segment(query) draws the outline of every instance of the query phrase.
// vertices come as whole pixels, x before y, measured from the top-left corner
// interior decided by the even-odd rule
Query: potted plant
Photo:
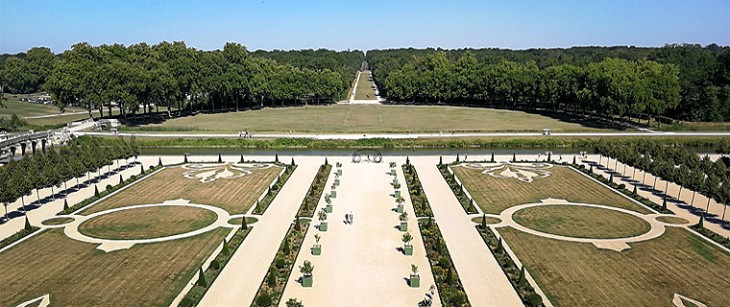
[[[324,210],[320,210],[320,211],[318,214],[319,219],[320,223],[319,228],[320,231],[327,231],[328,226],[327,223],[326,218],[327,220],[327,212]]]
[[[316,242],[311,249],[311,251],[313,255],[321,255],[321,246],[319,243],[321,237],[319,234],[315,234],[314,237],[316,241]]]
[[[401,197],[401,191],[397,189],[394,192],[394,196],[397,198]]]
[[[411,264],[411,271],[409,279],[409,283],[410,287],[414,287],[415,288],[420,287],[420,276],[418,273],[418,266],[413,264]]]
[[[336,198],[337,193],[335,192],[337,191],[332,190],[330,193],[330,197],[332,198]]]
[[[338,176],[342,176],[342,169],[337,169],[336,175],[337,174]]]
[[[339,186],[340,184],[340,180],[339,178],[335,178],[334,182],[334,186]]]
[[[404,207],[403,203],[405,198],[399,197],[396,198],[397,206],[397,213],[403,213],[404,211]]]
[[[402,212],[399,217],[400,221],[400,227],[399,227],[401,231],[407,231],[408,225],[407,221],[408,219],[407,213],[406,212]]]
[[[407,255],[413,255],[413,247],[411,243],[411,242],[413,239],[412,235],[408,232],[407,232],[402,235],[402,240],[404,243],[404,254]]]
[[[302,266],[300,266],[300,271],[302,274],[302,283],[303,287],[312,287],[313,282],[312,273],[314,268],[310,261],[306,260],[305,259]]]
[[[389,165],[391,168],[395,168],[397,164],[395,163],[397,162],[390,162]]]
[[[325,195],[325,200],[326,204],[325,209],[326,213],[331,213],[333,212],[333,208],[331,198],[328,196],[330,195]]]

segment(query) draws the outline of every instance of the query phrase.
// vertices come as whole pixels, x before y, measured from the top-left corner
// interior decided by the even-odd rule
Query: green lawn
[[[359,79],[354,99],[357,100],[377,100],[377,98],[374,89],[374,84],[371,78],[371,75],[367,71],[361,73]]]
[[[621,212],[598,208],[567,205],[552,205],[527,208],[517,211],[513,216],[515,222],[529,228],[546,233],[579,238],[595,238],[600,239],[623,238],[641,235],[649,231],[651,227],[649,223],[640,218]]]
[[[0,116],[10,116],[15,114],[22,118],[26,117],[50,115],[61,114],[59,110],[56,106],[50,105],[39,104],[28,102],[23,102],[11,99],[3,102],[6,108],[0,107]],[[67,108],[66,113],[80,112],[86,114],[86,109],[75,108]]]
[[[178,130],[201,132],[237,132],[241,131],[264,132],[354,133],[396,132],[475,132],[540,131],[544,128],[549,128],[555,131],[597,131],[602,130],[575,123],[560,121],[549,117],[517,111],[445,106],[399,106],[377,105],[330,105],[326,106],[292,107],[288,108],[267,108],[260,110],[214,114],[205,114],[169,120],[163,123],[137,127],[133,130],[171,131]]]

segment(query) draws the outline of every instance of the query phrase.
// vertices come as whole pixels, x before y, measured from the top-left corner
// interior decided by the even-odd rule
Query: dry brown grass
[[[500,228],[499,232],[526,267],[555,306],[674,306],[671,302],[674,293],[679,293],[712,306],[730,306],[728,291],[730,287],[730,277],[727,273],[730,266],[730,254],[683,229],[667,228],[666,233],[657,239],[633,244],[631,249],[621,252],[597,249],[593,245],[548,239],[528,234],[509,228]]]
[[[642,219],[622,212],[598,208],[564,205],[551,205],[528,208],[517,211],[513,216],[514,220],[518,223],[532,229],[547,233],[572,237],[605,239],[612,238],[622,238],[636,236],[647,232],[651,229],[651,225]]]
[[[67,238],[60,229],[46,231],[0,254],[0,262],[3,266],[3,272],[0,277],[0,306],[14,306],[21,302],[49,293],[52,306],[155,306],[168,305],[195,273],[204,260],[221,242],[229,230],[219,229],[191,238],[154,244],[136,245],[129,249],[106,253],[95,249],[95,245],[77,241]]]
[[[667,216],[663,216],[657,218],[658,221],[671,224],[685,224],[689,222],[686,219],[678,217]]]
[[[233,179],[220,179],[207,183],[202,183],[195,179],[184,178],[183,174],[186,170],[181,167],[170,167],[134,185],[114,196],[104,200],[83,211],[82,214],[89,214],[114,208],[132,205],[161,203],[167,200],[180,199],[186,199],[194,203],[216,206],[225,209],[231,214],[240,214],[246,212],[257,199],[273,181],[281,170],[278,166],[253,171],[251,175]]]
[[[205,209],[192,207],[177,207],[164,206],[158,207],[140,208],[125,210],[103,215],[84,222],[79,227],[80,232],[92,237],[118,240],[123,239],[143,239],[164,237],[176,234],[185,233],[208,226],[216,220],[217,216],[214,212]]]
[[[60,225],[68,223],[73,221],[75,219],[71,218],[50,218],[52,219],[48,219],[41,222],[42,224],[47,226]]]
[[[540,202],[541,199],[552,198],[564,199],[575,202],[598,204],[633,210],[642,213],[650,213],[649,210],[627,199],[608,188],[567,167],[556,166],[550,169],[551,176],[529,183],[510,178],[495,178],[489,175],[480,173],[483,171],[461,167],[452,167],[454,172],[485,213],[498,214],[505,209],[516,205]]]

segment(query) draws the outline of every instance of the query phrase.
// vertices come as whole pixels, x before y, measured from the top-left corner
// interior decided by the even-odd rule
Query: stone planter
[[[393,184],[394,186],[399,184],[399,182],[395,177],[392,182],[392,186]]]
[[[400,224],[399,229],[404,232],[407,231],[408,225],[407,221],[401,221]]]
[[[336,198],[337,194],[336,191],[331,191],[330,194],[330,198]]]
[[[315,244],[311,249],[311,251],[312,255],[321,255],[321,245],[319,244]]]
[[[396,190],[394,193],[395,198],[397,198],[401,197],[401,193],[400,190]]]
[[[409,286],[415,288],[421,287],[420,286],[420,276],[418,275],[411,274],[409,280]]]
[[[340,179],[335,179],[334,181],[334,185],[337,186],[341,185],[340,184]]]
[[[397,207],[397,213],[403,213],[404,211],[404,206],[401,204],[400,203]]]
[[[391,168],[390,175],[395,176],[396,176],[396,170],[392,169]]]
[[[404,246],[404,253],[409,256],[413,255],[413,246],[409,244]]]
[[[326,205],[325,210],[325,212],[330,213],[334,212],[333,211],[333,206],[331,204],[327,204],[329,205]]]
[[[336,173],[338,176],[342,176],[342,170],[340,169],[338,169]]]
[[[323,231],[327,231],[328,227],[328,226],[327,222],[321,222],[319,226],[319,230],[325,232]]]
[[[312,276],[306,276],[302,278],[302,286],[305,287],[312,287],[313,281],[313,280]],[[420,279],[418,280],[419,284],[420,284]]]

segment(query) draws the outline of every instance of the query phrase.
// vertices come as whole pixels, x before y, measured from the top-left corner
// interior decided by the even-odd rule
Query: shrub
[[[211,261],[210,266],[211,269],[218,270],[220,269],[220,265],[218,261],[215,259]]]
[[[113,187],[111,186],[113,185],[107,184],[105,188],[106,191],[111,191]]]
[[[267,291],[263,291],[256,299],[256,305],[264,307],[265,306],[271,306],[273,302],[272,303],[272,299],[270,295]]]

